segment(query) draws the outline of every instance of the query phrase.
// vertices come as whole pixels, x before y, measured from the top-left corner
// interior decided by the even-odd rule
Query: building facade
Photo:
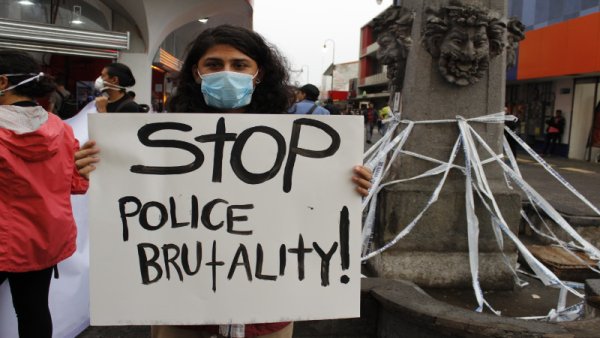
[[[359,66],[358,61],[353,61],[349,62],[341,63],[329,66],[325,71],[322,78],[322,88],[326,88],[321,93],[320,100],[324,101],[327,99],[332,99],[339,108],[343,110],[347,107],[351,93],[351,81],[357,77]]]
[[[43,65],[44,71],[55,76],[66,78],[67,89],[82,99],[88,99],[93,88],[93,82],[105,65],[115,61],[125,63],[131,68],[137,83],[132,89],[137,93],[136,102],[150,104],[157,99],[164,101],[167,97],[187,45],[196,35],[206,28],[228,23],[252,29],[253,0],[179,0],[175,7],[172,2],[157,0],[130,0],[126,1],[108,0],[36,0],[28,1],[0,0],[0,48],[22,49],[32,53]]]
[[[506,105],[514,112],[521,115],[521,136],[540,150],[544,141],[546,125],[545,121],[557,110],[561,110],[566,120],[566,127],[561,140],[560,154],[575,159],[597,161],[600,154],[600,118],[598,106],[600,99],[599,77],[600,67],[600,0],[554,0],[550,1],[534,0],[514,0],[509,2],[509,14],[520,19],[527,28],[525,40],[520,43],[517,67],[508,73]]]
[[[526,27],[526,38],[521,42],[517,55],[517,65],[507,72],[506,105],[511,113],[520,116],[520,136],[537,150],[543,151],[545,142],[546,122],[557,110],[561,110],[566,120],[566,126],[556,153],[569,158],[593,161],[600,160],[600,38],[600,0],[508,0],[508,17],[517,17]],[[382,104],[388,101],[386,67],[377,61],[376,52],[378,48],[377,37],[373,31],[374,22],[370,21],[361,28],[359,69],[357,99]]]
[[[376,53],[379,47],[377,43],[377,37],[374,31],[374,21],[372,20],[361,28],[360,36],[359,64],[359,68],[357,84],[357,91],[355,100],[363,103],[363,105],[369,102],[374,103],[376,107],[386,106],[389,99],[387,71],[387,67],[383,65],[377,60]]]

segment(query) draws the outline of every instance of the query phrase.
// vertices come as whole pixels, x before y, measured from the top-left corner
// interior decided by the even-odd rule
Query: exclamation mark
[[[344,206],[340,213],[340,222],[339,226],[340,236],[340,248],[341,262],[342,270],[348,270],[350,265],[349,242],[349,226],[350,224],[348,207]],[[351,280],[347,275],[342,275],[340,279],[341,283],[346,284]]]

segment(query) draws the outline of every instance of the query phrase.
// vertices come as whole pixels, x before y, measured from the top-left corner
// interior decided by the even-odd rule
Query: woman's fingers
[[[364,197],[368,196],[370,187],[371,189],[372,183],[371,185],[372,174],[371,170],[366,167],[362,166],[356,166],[354,169],[354,176],[351,178],[356,186],[356,190],[360,195]]]
[[[368,168],[364,166],[360,165],[361,166],[355,166],[354,168],[354,174],[366,180],[370,181],[372,178],[372,171]]]
[[[76,167],[79,169],[81,169],[91,164],[99,162],[99,158],[95,157],[85,157],[75,161]]]
[[[96,145],[95,141],[89,140],[76,152],[74,156],[75,162],[76,167],[79,174],[89,180],[89,174],[97,168],[93,164],[99,162],[99,158],[95,156],[101,151]]]
[[[75,159],[76,161],[84,158],[93,156],[99,153],[100,149],[95,146],[96,145],[95,141],[87,141],[79,150],[75,152]]]
[[[89,179],[89,174],[97,168],[93,165],[88,165],[84,167],[79,169],[78,172],[81,176],[87,179]]]

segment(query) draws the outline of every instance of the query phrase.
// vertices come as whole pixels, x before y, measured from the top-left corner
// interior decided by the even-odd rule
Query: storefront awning
[[[42,24],[0,19],[0,47],[31,51],[109,58],[116,58],[118,55],[118,50],[129,49],[129,33],[102,31],[103,32],[67,28],[54,25]]]

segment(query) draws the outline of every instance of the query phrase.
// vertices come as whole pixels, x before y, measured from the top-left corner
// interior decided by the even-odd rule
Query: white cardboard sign
[[[90,139],[96,140],[101,150],[101,160],[91,178],[90,197],[90,277],[91,321],[93,325],[166,324],[217,324],[266,322],[356,317],[360,315],[360,230],[361,200],[351,180],[352,167],[362,162],[363,134],[362,117],[228,114],[96,114],[89,116]]]

